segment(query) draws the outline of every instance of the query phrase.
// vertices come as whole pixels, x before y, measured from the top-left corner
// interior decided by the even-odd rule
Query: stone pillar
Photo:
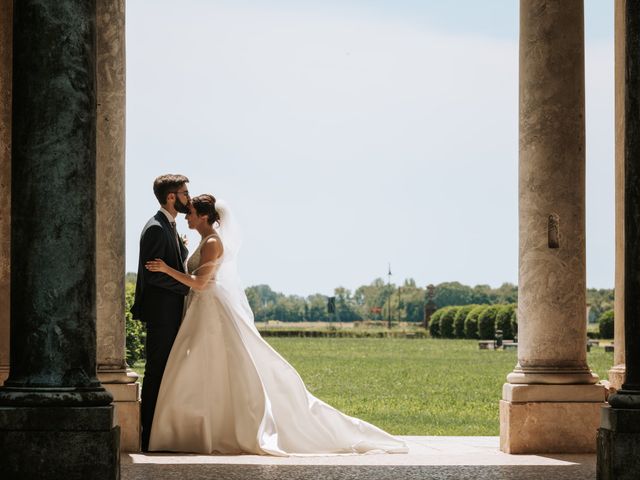
[[[140,451],[140,385],[137,381],[138,374],[127,368],[125,350],[125,292],[124,288],[125,268],[125,88],[125,0],[96,0],[97,58],[97,115],[96,164],[97,226],[96,234],[97,294],[97,351],[98,375],[101,382],[113,395],[117,421],[121,428],[121,450],[126,451]]]
[[[96,375],[96,260],[96,157],[95,148],[96,114],[95,0],[22,0],[14,3],[13,65],[12,157],[11,244],[21,246],[11,251],[11,291],[10,374],[0,392],[0,461],[4,478],[77,478],[114,479],[119,477],[119,428],[114,425],[112,397],[100,384]]]
[[[614,367],[607,373],[612,388],[620,389],[625,379],[625,372],[624,357],[625,353],[624,342],[624,300],[625,296],[624,285],[624,158],[625,124],[626,120],[624,103],[625,87],[625,8],[626,0],[615,0],[615,28],[614,32],[615,58],[615,259],[614,340]]]
[[[624,361],[626,373],[624,382],[619,390],[609,397],[609,406],[602,408],[602,419],[598,435],[598,455],[597,476],[598,480],[628,480],[640,478],[640,459],[637,454],[640,449],[640,301],[640,206],[640,3],[635,1],[617,2],[616,7],[622,10],[624,26],[624,141],[624,169],[624,239],[622,263],[624,267],[624,317],[616,322],[624,325]]]
[[[518,365],[507,378],[500,404],[501,432],[501,449],[509,453],[594,452],[600,407],[605,399],[605,391],[587,365],[586,348],[585,189],[584,48],[584,0],[520,0],[520,96],[519,239]]]
[[[10,211],[6,206],[10,205],[11,193],[11,99],[12,75],[12,46],[13,0],[0,0],[0,204],[5,207],[0,209],[0,386],[9,374],[10,289]]]

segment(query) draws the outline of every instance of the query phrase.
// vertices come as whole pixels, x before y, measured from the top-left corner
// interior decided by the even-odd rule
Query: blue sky
[[[150,187],[155,175],[180,171],[191,178],[191,193],[211,193],[232,203],[243,225],[244,241],[240,267],[246,285],[265,283],[288,294],[330,293],[335,286],[354,288],[384,274],[390,261],[396,282],[413,277],[419,285],[457,280],[467,284],[517,282],[517,129],[518,1],[343,1],[279,0],[266,2],[193,0],[144,2],[134,0],[127,3],[127,271],[136,270],[139,231],[157,207]],[[613,286],[613,2],[585,1],[587,49],[587,265],[589,286]],[[197,235],[188,231],[192,245],[197,245]],[[178,228],[187,233],[186,223],[181,219]]]

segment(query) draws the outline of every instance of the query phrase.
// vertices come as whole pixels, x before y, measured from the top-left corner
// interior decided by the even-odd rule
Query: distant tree
[[[245,291],[250,306],[254,314],[255,321],[264,321],[277,318],[278,314],[278,310],[276,304],[279,298],[284,298],[283,294],[275,292],[267,285],[263,284],[246,288]]]
[[[404,311],[404,320],[413,323],[420,323],[423,321],[426,290],[417,286],[415,280],[411,279],[406,279],[401,289],[401,304]]]
[[[494,303],[497,296],[494,292],[489,285],[476,285],[472,290],[472,301],[468,303],[487,304]]]
[[[474,303],[473,296],[473,290],[469,287],[458,282],[445,282],[437,285],[436,284],[435,291],[434,301],[439,308],[452,305],[465,305]]]
[[[590,306],[589,313],[589,321],[593,323],[597,322],[602,313],[603,313],[614,308],[614,289],[592,289],[587,289],[587,302]]]
[[[499,287],[495,290],[496,298],[496,302],[502,304],[513,304],[517,302],[518,294],[518,287],[511,283],[505,282]]]
[[[388,301],[395,289],[395,286],[386,284],[381,278],[377,278],[369,285],[359,287],[354,294],[354,300],[359,309],[359,313],[362,318],[369,318],[375,320],[386,320],[387,318],[389,305]]]
[[[315,294],[307,297],[308,313],[308,320],[316,322],[324,322],[330,320],[327,312],[327,296],[319,294]]]
[[[337,320],[344,322],[350,322],[363,319],[359,312],[357,305],[349,290],[343,287],[339,287],[334,290],[334,294],[336,298],[336,312]]]
[[[614,310],[608,310],[600,315],[598,320],[599,326],[599,333],[601,339],[610,339],[614,338]]]

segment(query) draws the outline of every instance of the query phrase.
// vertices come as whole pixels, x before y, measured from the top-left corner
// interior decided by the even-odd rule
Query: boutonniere
[[[187,234],[180,234],[179,237],[182,243],[186,246],[188,246],[188,239],[186,235]]]

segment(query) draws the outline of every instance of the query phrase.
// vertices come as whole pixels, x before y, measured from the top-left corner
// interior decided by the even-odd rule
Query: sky
[[[518,2],[514,0],[268,0],[128,0],[127,5],[127,78],[126,185],[127,271],[137,271],[139,231],[159,207],[151,190],[154,177],[166,173],[181,173],[189,177],[190,194],[209,193],[226,200],[242,224],[243,242],[239,263],[244,285],[269,284],[274,290],[296,295],[331,294],[338,285],[352,290],[386,274],[390,262],[394,284],[412,277],[419,286],[455,280],[468,285],[518,283]],[[613,1],[585,0],[587,166],[587,286],[612,288],[614,271]],[[200,237],[179,217],[177,230],[188,235],[192,249]]]

